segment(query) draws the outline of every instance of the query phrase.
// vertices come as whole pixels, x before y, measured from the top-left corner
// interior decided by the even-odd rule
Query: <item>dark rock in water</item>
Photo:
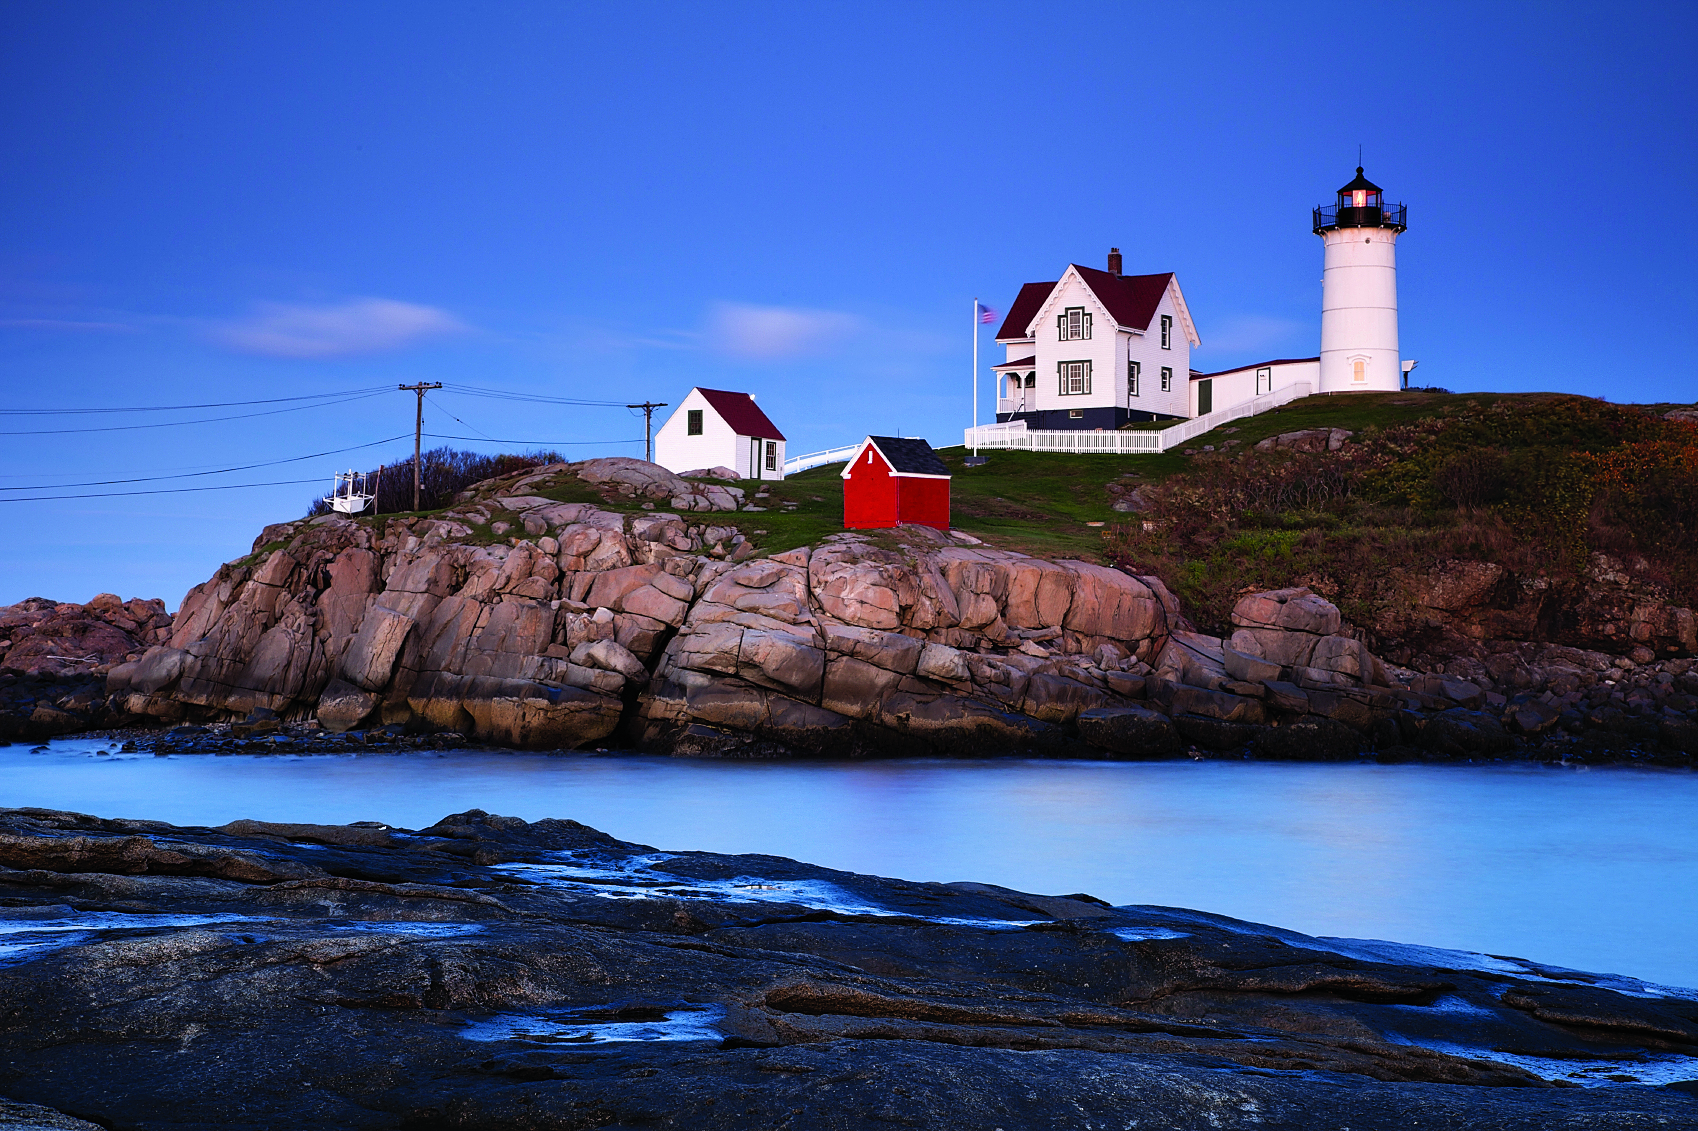
[[[1420,744],[1431,751],[1454,756],[1495,753],[1512,747],[1513,741],[1495,718],[1486,714],[1461,708],[1453,708],[1430,718],[1421,733]]]
[[[1143,707],[1129,706],[1118,708],[1098,708],[1080,712],[1077,723],[1082,738],[1090,745],[1119,754],[1135,757],[1157,757],[1175,753],[1178,749],[1178,738],[1172,723],[1164,714]]]
[[[836,872],[775,857],[653,851],[567,820],[525,821],[470,810],[420,831],[239,821],[215,830],[33,810],[0,810],[0,919],[9,943],[0,963],[0,1094],[117,1128],[819,1128],[1250,1127],[1387,1129],[1694,1126],[1693,1095],[1651,1085],[1698,1078],[1698,1000],[1627,979],[1578,974],[1515,960],[1357,940],[1321,939],[1172,907],[1110,907],[1086,895],[1038,896],[980,884],[916,883]],[[42,1127],[77,1127],[37,1108]]]
[[[1174,724],[1180,735],[1187,741],[1207,749],[1219,752],[1240,750],[1247,747],[1264,729],[1248,723],[1232,722],[1217,718],[1192,714],[1181,714],[1174,717]]]
[[[1313,715],[1301,717],[1284,726],[1262,730],[1257,737],[1257,750],[1260,755],[1269,759],[1300,761],[1337,761],[1358,757],[1363,751],[1363,737],[1346,725],[1333,719]]]

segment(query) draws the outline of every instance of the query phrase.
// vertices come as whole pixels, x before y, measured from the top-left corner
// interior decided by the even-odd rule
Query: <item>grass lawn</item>
[[[1129,520],[1111,509],[1107,484],[1119,478],[1152,483],[1189,469],[1194,461],[1184,452],[1236,440],[1247,446],[1272,435],[1303,429],[1384,427],[1506,399],[1536,399],[1547,394],[1457,394],[1411,391],[1309,397],[1262,415],[1241,419],[1193,439],[1180,449],[1155,455],[1061,454],[987,450],[985,466],[965,468],[966,449],[958,446],[938,450],[951,471],[952,525],[998,547],[1046,557],[1103,560],[1103,527],[1086,525]],[[765,511],[687,515],[691,523],[738,527],[765,554],[814,543],[843,529],[841,462],[804,471],[779,482],[739,482],[750,502]],[[610,510],[641,513],[640,502],[608,496],[575,479],[555,488],[539,488],[533,493],[562,501],[591,502]],[[472,542],[497,540],[487,526],[478,529]]]

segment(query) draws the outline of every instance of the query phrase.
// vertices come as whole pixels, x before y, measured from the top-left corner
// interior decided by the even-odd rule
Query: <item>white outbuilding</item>
[[[697,388],[692,389],[655,435],[654,462],[675,473],[720,466],[731,468],[744,478],[774,480],[784,478],[785,437],[756,404],[753,394]]]

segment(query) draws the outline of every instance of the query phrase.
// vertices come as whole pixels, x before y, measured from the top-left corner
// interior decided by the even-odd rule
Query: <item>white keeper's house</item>
[[[1110,251],[1107,272],[1072,263],[1058,281],[1024,284],[995,339],[1008,350],[1005,363],[992,367],[998,382],[997,421],[1024,421],[1031,430],[1115,429],[1129,422],[1189,417],[1189,353],[1201,343],[1174,273],[1123,276],[1118,249]]]
[[[1174,273],[1125,275],[1119,249],[1109,249],[1106,271],[1072,263],[1057,281],[1026,283],[1020,290],[995,338],[1007,350],[1005,362],[995,366],[997,422],[1036,432],[1116,430],[1130,423],[1189,419],[1234,408],[1266,395],[1398,390],[1412,362],[1401,361],[1398,343],[1395,242],[1406,227],[1406,208],[1382,203],[1382,190],[1356,169],[1356,178],[1338,190],[1336,204],[1313,209],[1313,231],[1324,240],[1324,262],[1320,354],[1316,357],[1275,359],[1208,374],[1190,368],[1190,351],[1202,343]],[[1262,401],[1246,410],[1263,411]]]
[[[785,437],[757,405],[753,394],[707,389],[693,388],[654,436],[654,462],[675,473],[722,466],[736,471],[742,478],[776,480],[784,478]]]

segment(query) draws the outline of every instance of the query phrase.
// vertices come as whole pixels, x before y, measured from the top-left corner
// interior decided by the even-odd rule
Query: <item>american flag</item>
[[[983,324],[990,324],[997,318],[997,312],[993,309],[981,303],[979,307],[978,323]]]

